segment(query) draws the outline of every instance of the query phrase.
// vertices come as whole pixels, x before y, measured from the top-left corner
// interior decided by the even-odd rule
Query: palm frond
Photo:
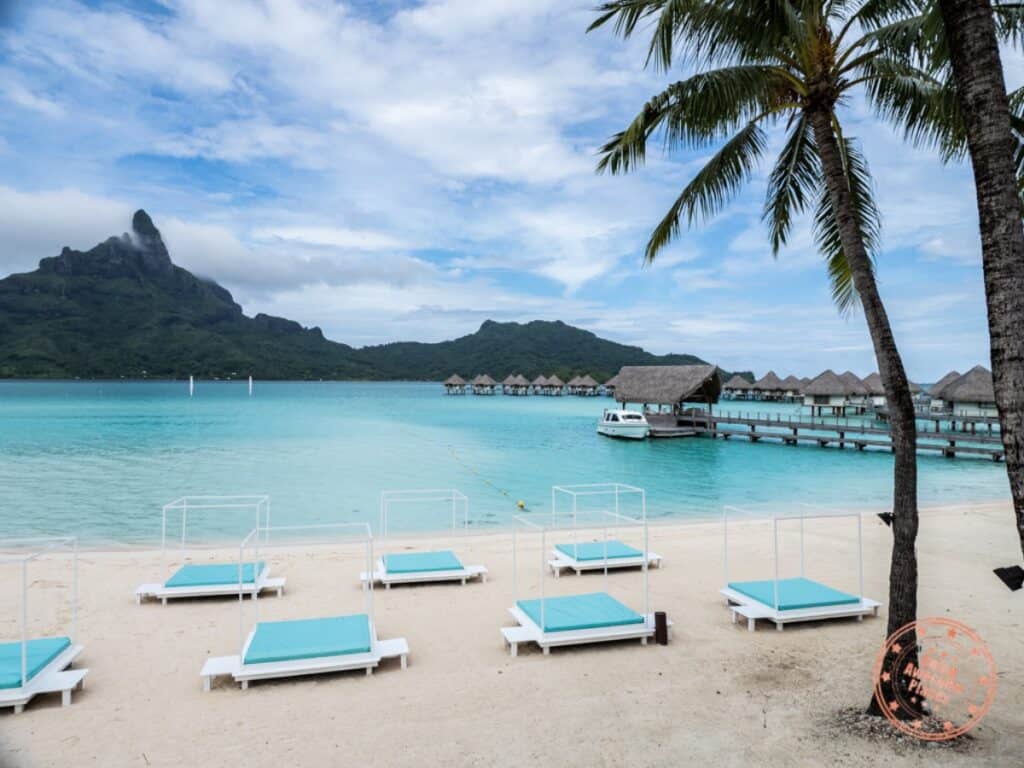
[[[686,80],[671,85],[648,102],[625,130],[616,134],[601,148],[597,172],[627,173],[644,163],[649,140],[659,130],[663,133],[666,149],[700,146],[723,139],[757,116],[786,106],[790,85],[776,67],[751,65],[724,68],[698,74]]]
[[[780,249],[786,243],[794,218],[805,211],[816,189],[821,183],[820,166],[813,140],[813,134],[809,120],[801,112],[793,127],[770,175],[762,220],[768,222],[773,255],[777,255]]]
[[[681,218],[685,215],[687,226],[698,218],[707,219],[713,216],[727,204],[751,174],[764,151],[766,140],[764,132],[754,120],[743,128],[720,149],[691,180],[653,231],[646,246],[645,261],[652,262],[660,251],[680,233],[682,226]]]
[[[842,313],[847,314],[857,306],[858,301],[851,270],[842,245],[838,220],[827,190],[823,189],[820,195],[814,221],[815,237],[820,251],[825,259],[834,301]],[[874,258],[880,242],[881,216],[874,198],[868,166],[855,141],[844,137],[839,137],[839,145],[849,191],[852,199],[857,224],[866,249]]]

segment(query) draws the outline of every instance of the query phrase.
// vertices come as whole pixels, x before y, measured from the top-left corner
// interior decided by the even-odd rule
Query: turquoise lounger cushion
[[[555,549],[579,561],[603,561],[605,557],[605,542],[584,542],[573,544],[557,544]],[[607,545],[607,559],[641,557],[643,553],[641,550],[631,547],[617,540],[608,540]]]
[[[244,664],[279,662],[369,652],[371,648],[369,617],[365,613],[335,617],[258,623],[244,658]]]
[[[859,603],[860,598],[837,590],[807,578],[799,577],[778,580],[778,610],[793,610]],[[774,580],[734,582],[728,584],[729,588],[770,607],[775,607]]]
[[[593,593],[569,596],[546,598],[544,602],[544,619],[543,632],[553,632],[601,628],[643,623],[644,618],[605,592]],[[536,624],[541,627],[541,599],[518,601],[517,606]]]
[[[393,574],[407,574],[411,573],[459,570],[463,569],[463,565],[451,550],[444,551],[420,552],[384,555],[383,559],[386,572]]]
[[[70,639],[66,637],[30,639],[27,644],[27,675],[30,680],[70,645]],[[0,689],[21,688],[22,654],[22,642],[6,642],[0,644]]]
[[[235,564],[188,564],[181,566],[163,585],[168,588],[179,587],[225,586],[239,583],[239,565]],[[242,568],[242,577],[243,583],[254,583],[254,568],[252,563],[245,563]],[[259,561],[257,565],[260,572],[264,569],[264,561]]]

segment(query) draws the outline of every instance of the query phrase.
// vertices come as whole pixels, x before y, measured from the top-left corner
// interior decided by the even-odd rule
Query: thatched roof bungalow
[[[803,386],[802,381],[793,375],[789,375],[781,382],[783,390],[783,399],[790,402],[796,402],[801,397]]]
[[[725,399],[746,399],[750,396],[752,384],[749,380],[735,373],[722,387],[722,397]]]
[[[503,394],[508,395],[520,396],[528,394],[529,386],[529,382],[519,374],[511,374],[502,381],[502,390]]]
[[[564,390],[565,384],[557,375],[553,375],[548,377],[545,389],[545,394],[552,395],[562,395]]]
[[[607,395],[614,395],[619,379],[618,374],[617,374],[606,380],[602,385]]]
[[[537,376],[531,384],[534,394],[540,394],[548,384],[548,379],[542,375]]]
[[[588,396],[597,395],[599,386],[598,382],[592,378],[589,374],[579,378],[577,383],[575,392],[577,395]]]
[[[617,401],[624,404],[671,406],[673,414],[678,414],[683,408],[685,403],[701,403],[709,407],[719,399],[722,387],[717,365],[683,365],[679,366],[625,366],[619,371],[615,395]]]
[[[874,372],[863,379],[863,383],[868,392],[871,401],[874,407],[883,409],[886,405],[886,399],[883,382],[878,372]],[[909,385],[912,395],[916,395],[922,393],[922,388],[910,380]]]
[[[460,395],[465,394],[466,381],[457,374],[454,374],[443,382],[446,394],[453,395]]]
[[[973,368],[962,376],[944,386],[940,396],[947,412],[957,416],[997,416],[992,375],[989,370],[980,365]]]
[[[761,400],[777,400],[781,399],[783,391],[783,386],[781,380],[774,371],[769,371],[762,377],[753,383],[751,389],[754,394],[754,399]]]
[[[867,390],[862,381],[849,371],[841,376],[829,369],[823,372],[803,388],[803,406],[809,409],[812,416],[816,415],[821,416],[828,414],[839,416],[844,416],[850,413],[863,413],[866,407]]]
[[[568,381],[566,385],[570,394],[577,394],[576,389],[580,384],[581,380],[581,376],[574,376]]]
[[[496,381],[486,374],[480,374],[473,379],[472,386],[473,394],[478,395],[491,395],[495,394]]]

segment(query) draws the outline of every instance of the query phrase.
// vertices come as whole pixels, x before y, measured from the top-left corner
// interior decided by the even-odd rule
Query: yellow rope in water
[[[478,470],[463,459],[452,445],[448,445],[449,451],[455,461],[461,465],[475,476],[486,485],[499,493],[510,501],[514,500],[513,495],[505,489],[497,485],[487,478],[480,474]],[[527,510],[524,500],[515,500],[516,505],[521,510]]]

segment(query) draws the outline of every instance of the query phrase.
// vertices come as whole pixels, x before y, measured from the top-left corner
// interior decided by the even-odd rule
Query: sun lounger
[[[570,569],[579,574],[586,570],[604,570],[607,562],[607,569],[642,567],[644,563],[643,551],[625,544],[617,540],[608,540],[607,545],[602,541],[596,541],[566,544],[557,544],[551,552],[552,557],[548,564],[555,576],[559,576],[563,569]],[[662,556],[649,551],[647,559],[649,567],[660,567]]]
[[[13,707],[16,713],[22,712],[25,705],[35,696],[40,694],[61,692],[63,706],[71,705],[71,691],[83,686],[88,669],[67,670],[73,662],[82,652],[83,646],[73,644],[68,637],[36,638],[28,641],[26,659],[27,681],[22,682],[22,642],[0,642],[0,707]]]
[[[846,593],[805,577],[778,579],[777,593],[774,580],[731,582],[721,591],[730,607],[734,624],[742,618],[747,619],[748,631],[754,631],[757,618],[773,621],[780,632],[786,623],[856,616],[861,621],[865,615],[877,615],[880,603],[870,599]]]
[[[478,577],[485,582],[488,571],[486,567],[481,565],[464,565],[451,550],[402,553],[385,555],[377,561],[376,568],[370,576],[364,571],[360,573],[360,579],[364,584],[370,579],[377,583],[382,583],[388,590],[392,584],[424,583],[447,581],[460,581],[463,585],[470,579]]]
[[[159,599],[165,605],[172,599],[239,595],[240,590],[243,594],[251,595],[256,591],[273,590],[280,597],[283,593],[286,580],[282,577],[270,577],[268,567],[261,561],[255,564],[247,562],[242,569],[242,583],[239,582],[239,565],[235,563],[197,564],[184,564],[166,582],[142,584],[135,591],[136,603],[140,604],[146,598]]]
[[[512,656],[517,656],[519,643],[533,642],[542,648],[544,654],[549,654],[550,647],[632,639],[639,639],[644,646],[654,633],[654,615],[643,616],[603,591],[585,594],[545,598],[543,602],[539,599],[518,601],[509,611],[519,626],[502,628],[502,634]]]
[[[365,669],[367,676],[386,658],[399,658],[402,670],[406,668],[409,649],[405,639],[378,640],[372,621],[366,613],[332,617],[258,623],[249,635],[242,655],[210,658],[200,672],[206,692],[210,690],[213,678],[230,675],[245,690],[251,680],[289,677],[359,669]]]

